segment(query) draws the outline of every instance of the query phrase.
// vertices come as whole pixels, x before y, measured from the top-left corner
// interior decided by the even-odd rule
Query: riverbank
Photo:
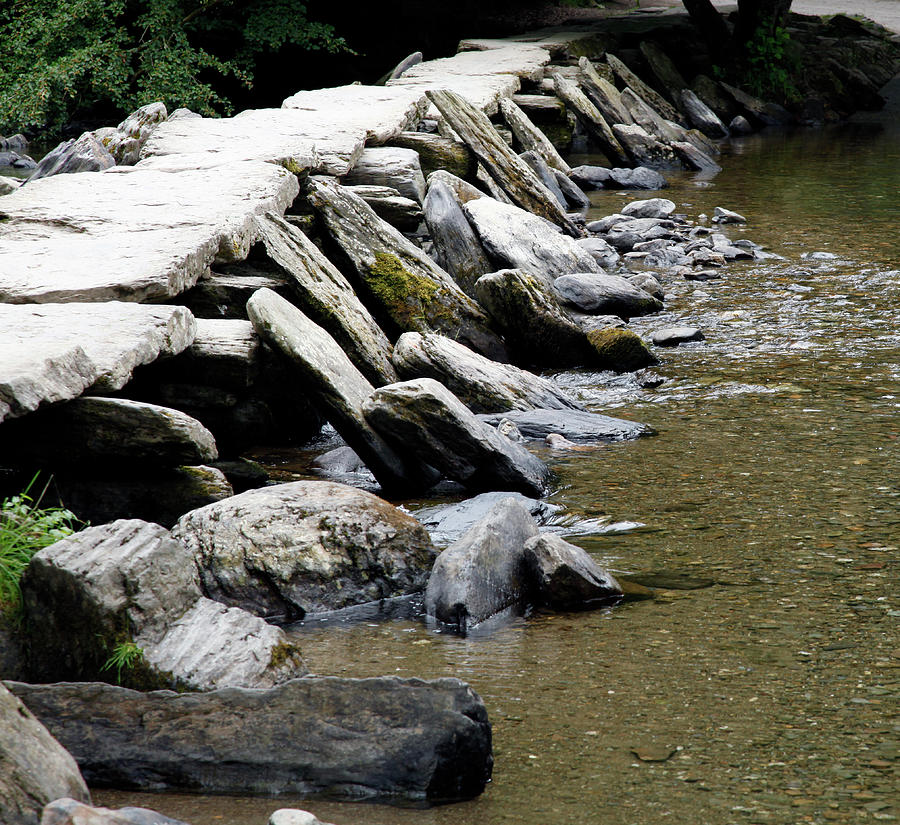
[[[583,450],[571,452],[569,455],[578,458],[567,459],[551,453],[544,453],[541,448],[537,448],[537,451],[542,458],[546,455],[546,459],[557,467],[564,478],[570,473],[577,475],[584,471],[585,466],[584,459],[585,454]],[[698,282],[694,280],[685,280],[686,275],[679,281],[673,282],[673,290],[676,295],[689,286],[693,299],[703,300],[704,296],[708,296],[711,290],[715,289],[716,284],[712,284],[707,286],[697,286]],[[320,663],[314,668],[320,672],[336,672],[346,665],[346,659],[343,659],[343,664],[334,661],[330,661],[327,655],[317,661]],[[653,762],[659,753],[658,747],[652,743],[648,746],[638,743],[636,747],[638,751],[638,759],[643,761],[645,756],[649,757],[647,761]],[[620,201],[621,195],[617,195],[611,192],[602,191],[591,195],[596,205],[602,203],[609,207],[610,201],[611,196],[618,207],[623,205]],[[189,127],[184,133],[180,133],[177,127],[174,136],[181,144],[177,144],[182,147],[186,146],[195,147],[200,145],[200,141],[191,142],[192,137],[196,138],[198,135],[191,135],[191,130]],[[650,253],[645,249],[636,250],[634,245],[641,242],[640,237],[628,241],[628,248],[630,248],[633,256],[630,260],[638,264],[643,259]],[[168,168],[177,169],[181,167],[184,163],[184,159],[179,157],[178,153],[172,154],[161,152],[164,158],[163,162]],[[317,196],[324,197],[333,184],[316,182],[315,187],[323,187],[318,190]],[[679,238],[673,237],[668,238],[658,238],[658,240],[664,240],[667,242],[663,245],[665,248],[678,246]],[[341,163],[343,162],[340,152],[333,152],[325,162],[332,163]],[[468,220],[472,221],[475,226],[478,226],[477,219],[478,214],[474,207],[470,207],[467,211],[469,216]],[[538,618],[535,626],[539,627],[543,625],[551,626],[550,623],[554,620],[543,615]],[[692,211],[694,204],[684,203],[679,204],[685,206],[692,219],[699,219],[699,212]],[[465,649],[472,650],[471,645],[479,643],[479,636],[475,633],[469,642],[463,642]],[[603,510],[603,506],[600,502],[595,502],[585,508],[589,512],[596,512],[598,509]],[[379,666],[383,667],[383,657],[390,654],[385,654],[385,647],[377,652],[376,658],[378,662]],[[601,735],[598,728],[590,728],[585,731],[584,735],[588,737],[597,736]],[[654,586],[661,587],[670,591],[674,589],[677,593],[677,587],[673,588],[671,577],[668,581],[668,587],[666,584],[660,585],[658,580]],[[698,185],[708,184],[709,180],[708,176],[699,175],[695,180]],[[660,605],[671,603],[672,595],[664,595],[662,599],[657,601]],[[585,392],[588,399],[593,391],[589,385],[584,385],[578,392]],[[480,93],[484,93],[486,89],[493,88],[491,83],[486,84],[479,82]],[[486,95],[483,99],[486,107],[492,105],[491,100],[491,94]],[[300,157],[300,149],[296,149],[292,157],[292,162],[297,162],[296,159]],[[306,156],[315,158],[317,154],[320,162],[322,162],[323,154],[314,152]],[[501,715],[502,720],[515,715],[506,710]],[[539,760],[542,758],[540,754],[528,754],[529,759]],[[687,227],[680,227],[673,227],[676,232],[684,232],[688,231]],[[666,756],[662,759],[670,758],[677,752],[677,746]],[[705,352],[706,344],[700,344],[700,352]],[[608,215],[610,212],[605,210],[595,216]],[[548,747],[551,751],[556,747],[551,743],[555,740],[551,738],[551,742]],[[360,631],[371,636],[370,632],[356,626]],[[593,614],[600,617],[602,622],[607,614]],[[619,456],[623,456],[622,450],[615,448],[616,452]],[[616,689],[611,687],[609,695],[615,695]],[[610,403],[612,399],[608,398],[603,402],[604,406]],[[422,641],[427,644],[430,643],[428,637],[417,641]],[[417,631],[404,628],[401,632],[415,632]],[[502,178],[500,183],[495,179],[493,184],[502,186]],[[519,721],[512,719],[512,724],[517,724],[522,721],[520,717]],[[598,385],[601,387],[606,379],[600,379]],[[632,195],[625,200],[635,200],[634,194]],[[569,619],[560,617],[561,621],[569,622]],[[502,640],[504,633],[502,632],[497,636]],[[387,635],[394,635],[392,630],[388,630]],[[223,249],[221,240],[219,243],[219,250]],[[390,649],[391,645],[388,639],[387,645],[387,649]],[[629,386],[627,379],[623,379],[625,382],[625,386]],[[504,693],[507,699],[513,695]],[[502,83],[506,83],[509,81],[503,80],[496,81]],[[688,250],[681,248],[682,255]],[[665,466],[654,463],[654,467]],[[699,248],[707,249],[708,247],[701,245]],[[692,345],[688,345],[688,350],[690,353]],[[357,632],[356,629],[351,629],[350,633]],[[731,205],[741,207],[738,203],[731,204]],[[430,98],[433,103],[436,103],[435,98]],[[629,445],[624,449],[629,449],[634,445]],[[537,707],[529,702],[529,707]],[[463,667],[461,671],[466,672],[467,668]],[[536,78],[533,77],[531,82],[536,82]],[[567,379],[563,376],[562,380],[565,383]],[[512,193],[507,191],[507,198]],[[178,172],[170,173],[168,174],[182,174]],[[529,73],[533,72],[533,69],[528,69]],[[301,634],[297,639],[302,639],[302,632]],[[169,136],[170,140],[174,135],[170,134]],[[603,449],[595,446],[594,449]],[[568,674],[573,672],[567,669]],[[405,638],[412,638],[412,636],[406,636]],[[302,216],[297,217],[302,221]],[[649,388],[650,384],[648,384],[645,389]],[[448,640],[448,643],[453,644],[453,642]],[[302,151],[308,151],[305,147]],[[671,207],[675,208],[674,202]],[[395,655],[406,655],[399,653]],[[349,658],[360,658],[352,656]],[[524,764],[529,765],[530,761]],[[370,221],[374,224],[374,219]],[[437,316],[439,321],[441,316]],[[657,250],[654,246],[653,251]],[[689,580],[688,585],[692,584]],[[663,207],[667,210],[669,207]],[[506,185],[509,186],[508,180]],[[636,387],[633,383],[631,386]],[[665,214],[669,214],[668,210]],[[361,661],[366,657],[362,657]],[[670,227],[663,227],[667,229]],[[614,614],[617,616],[621,614]],[[596,709],[596,702],[594,706]]]

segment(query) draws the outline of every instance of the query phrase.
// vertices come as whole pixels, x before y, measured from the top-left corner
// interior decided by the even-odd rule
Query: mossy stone
[[[605,328],[591,331],[587,333],[588,342],[596,353],[598,367],[619,372],[627,372],[658,364],[658,360],[639,336],[632,331],[618,328]]]

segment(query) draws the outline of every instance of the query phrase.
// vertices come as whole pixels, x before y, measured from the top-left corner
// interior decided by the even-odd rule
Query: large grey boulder
[[[541,155],[533,150],[529,150],[520,154],[521,159],[525,161],[538,176],[541,181],[554,196],[563,208],[568,208],[568,201],[558,183],[554,172]]]
[[[425,377],[437,380],[449,389],[474,413],[483,413],[519,409],[545,408],[550,409],[580,409],[580,405],[550,380],[510,365],[500,364],[478,355],[452,339],[434,334],[405,333],[396,343],[393,358],[398,371],[404,379]]]
[[[606,188],[656,190],[668,187],[666,179],[657,171],[644,166],[638,166],[634,168],[614,168],[609,170],[609,178],[611,182],[606,184]]]
[[[44,808],[40,825],[188,825],[182,821],[176,820],[145,808],[125,807],[118,809],[111,809],[103,807],[94,807],[70,798],[61,798],[55,800]]]
[[[364,149],[356,163],[342,181],[347,185],[375,185],[392,187],[402,195],[421,204],[425,196],[425,180],[420,163],[418,152],[413,149],[397,147],[374,147]]]
[[[591,202],[587,195],[565,174],[554,168],[553,172],[556,182],[560,189],[569,207],[580,210],[585,210],[591,207]]]
[[[549,284],[558,276],[572,272],[600,272],[601,268],[590,254],[580,246],[576,240],[559,233],[543,220],[518,208],[486,197],[464,203],[463,209],[489,254],[498,267],[519,269]]]
[[[624,205],[620,211],[620,213],[631,218],[668,218],[674,213],[676,206],[674,202],[668,199],[660,198],[651,198],[632,201]]]
[[[648,314],[661,310],[663,303],[621,276],[593,273],[573,273],[556,279],[553,285],[553,290],[562,301],[587,313],[616,315],[625,319]]]
[[[78,679],[117,678],[139,687],[176,686],[196,690],[232,685],[267,687],[305,673],[299,655],[280,630],[243,611],[232,610],[202,597],[194,556],[163,527],[134,519],[91,527],[40,551],[33,557],[22,580],[23,602],[29,637],[29,670],[33,678],[49,681]],[[133,665],[114,673],[108,663],[117,645],[131,644],[141,651]]]
[[[444,623],[455,626],[462,632],[507,608],[528,601],[531,596],[531,587],[524,551],[525,541],[538,535],[538,528],[529,511],[517,499],[507,498],[497,503],[489,512],[460,538],[441,553],[435,562],[426,591],[425,605],[426,613]]]
[[[9,683],[11,688],[72,752],[89,782],[112,787],[141,787],[231,794],[318,793],[353,799],[455,800],[481,794],[492,770],[490,725],[483,702],[467,684],[455,679],[422,680],[384,677],[371,679],[301,678],[266,690],[233,688],[189,694],[160,691],[145,693],[98,683],[43,685]]]
[[[631,114],[635,125],[639,125],[648,133],[664,144],[686,139],[687,133],[679,125],[666,120],[629,87],[622,92],[622,101]]]
[[[213,435],[197,420],[181,411],[124,398],[83,397],[51,407],[6,425],[0,431],[0,449],[7,458],[44,462],[46,466],[81,464],[134,462],[148,466],[167,466],[204,464],[217,458],[218,453]]]
[[[616,249],[606,241],[601,238],[595,237],[589,237],[578,240],[579,245],[589,253],[602,268],[607,269],[614,268],[620,259],[620,256]]]
[[[60,797],[72,797],[86,803],[90,802],[89,791],[73,758],[22,703],[0,683],[0,820],[6,825],[40,825],[43,806]]]
[[[495,427],[505,418],[513,422],[525,438],[543,441],[549,435],[555,433],[563,436],[570,441],[585,443],[627,440],[654,433],[652,428],[638,422],[616,418],[588,411],[535,409],[524,411],[511,411],[503,413],[483,414],[479,416],[481,420]]]
[[[183,307],[156,307],[128,303],[111,302],[99,304],[47,304],[39,306],[0,304],[0,328],[10,331],[0,339],[0,421],[33,412],[41,404],[68,400],[80,396],[86,389],[117,390],[126,384],[136,366],[151,362],[161,355],[174,355],[186,349],[197,332],[193,315]]]
[[[527,450],[479,421],[471,411],[440,383],[430,378],[421,378],[379,388],[362,405],[367,421],[386,438],[414,453],[423,461],[439,469],[448,477],[476,490],[509,489],[540,497],[545,491],[550,475],[547,466]]]
[[[362,414],[362,404],[374,388],[351,362],[338,344],[328,333],[309,319],[297,308],[270,290],[262,289],[253,295],[247,306],[249,317],[260,337],[276,350],[286,356],[334,427],[363,460],[383,487],[390,490],[427,488],[428,471],[403,457],[369,426]]]
[[[347,279],[301,231],[273,212],[256,219],[256,226],[267,256],[278,272],[286,278],[298,305],[310,318],[329,332],[354,364],[374,385],[395,382],[396,375],[391,364],[391,344],[371,314],[361,302]]]
[[[476,295],[504,335],[519,359],[525,363],[551,367],[583,365],[586,355],[584,333],[574,320],[565,313],[544,281],[519,269],[508,269],[482,276],[476,284]]]
[[[540,526],[549,523],[562,508],[545,500],[531,498],[518,493],[507,491],[495,491],[477,495],[459,502],[434,505],[415,510],[413,514],[428,530],[434,542],[443,548],[456,541],[491,512],[495,506],[505,499],[514,499],[524,506]]]
[[[248,491],[222,502],[185,514],[174,528],[173,536],[183,544],[197,565],[205,593],[223,603],[237,606],[261,616],[301,618],[306,614],[327,611],[374,600],[407,594],[422,589],[435,554],[426,531],[411,517],[369,492],[327,481],[301,481]]]
[[[437,263],[451,275],[467,295],[474,297],[474,284],[480,276],[493,270],[493,266],[473,229],[462,210],[460,199],[449,185],[442,180],[429,178],[428,192],[424,204],[424,217],[434,244],[434,256]]]
[[[96,172],[116,166],[116,159],[91,132],[86,132],[76,139],[71,139],[60,144],[43,157],[25,183],[60,174],[67,174],[85,172]]]
[[[558,536],[546,533],[527,539],[524,545],[524,553],[535,600],[556,610],[582,609],[595,606],[599,603],[608,603],[621,597],[622,591],[614,577],[602,568],[582,549],[567,542]]]
[[[488,328],[487,319],[476,303],[463,292],[450,275],[429,258],[423,251],[388,224],[381,220],[362,199],[330,179],[315,177],[308,180],[308,198],[323,220],[332,238],[364,286],[368,301],[393,324],[392,335],[407,331],[434,331],[449,334],[486,356],[504,360],[505,349],[498,336]]]

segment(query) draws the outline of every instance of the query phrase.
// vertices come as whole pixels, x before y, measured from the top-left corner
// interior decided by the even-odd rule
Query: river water
[[[708,340],[661,352],[663,385],[645,390],[632,380],[580,371],[558,377],[593,408],[652,424],[658,436],[581,452],[543,453],[561,482],[552,498],[578,517],[641,522],[637,530],[573,538],[612,570],[662,586],[657,598],[587,613],[531,616],[468,639],[437,633],[409,619],[301,630],[306,662],[315,673],[342,675],[458,676],[470,682],[485,700],[494,728],[495,778],[481,798],[426,810],[335,802],[96,793],[98,803],[145,805],[196,824],[263,825],[273,809],[298,805],[337,825],[483,825],[556,822],[651,823],[770,823],[891,821],[900,816],[898,697],[900,693],[897,580],[900,533],[900,209],[900,131],[864,126],[845,127],[747,138],[725,148],[722,173],[711,180],[674,176],[667,194],[692,220],[721,204],[748,216],[748,224],[725,231],[761,243],[785,259],[730,265],[720,281],[667,283],[666,312],[630,324],[642,335],[675,321],[703,327]],[[593,215],[610,214],[635,194],[595,192]],[[802,257],[815,251],[838,256],[824,261]]]

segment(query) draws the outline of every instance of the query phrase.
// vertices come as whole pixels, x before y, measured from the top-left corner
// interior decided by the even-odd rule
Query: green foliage
[[[790,99],[797,94],[790,75],[797,65],[791,49],[790,35],[784,27],[774,25],[772,20],[765,20],[756,30],[753,36],[745,45],[742,70],[742,83],[752,94],[765,99]]]
[[[102,671],[116,670],[116,678],[117,684],[122,684],[122,671],[130,671],[143,660],[144,650],[139,647],[132,640],[118,642],[115,646],[111,654],[102,667]]]
[[[34,499],[30,494],[37,480],[37,474],[22,493],[0,502],[0,609],[9,616],[16,616],[21,605],[20,579],[32,556],[40,550],[70,535],[81,527],[73,513],[63,508],[41,508],[40,504],[48,486]]]
[[[251,87],[257,57],[289,46],[338,52],[347,47],[328,25],[308,20],[305,5],[299,0],[56,0],[13,0],[0,21],[0,133],[19,131],[56,132],[70,119],[99,111],[124,114],[146,103],[161,99],[170,110],[182,105],[208,116],[232,113],[226,90],[231,83]]]

